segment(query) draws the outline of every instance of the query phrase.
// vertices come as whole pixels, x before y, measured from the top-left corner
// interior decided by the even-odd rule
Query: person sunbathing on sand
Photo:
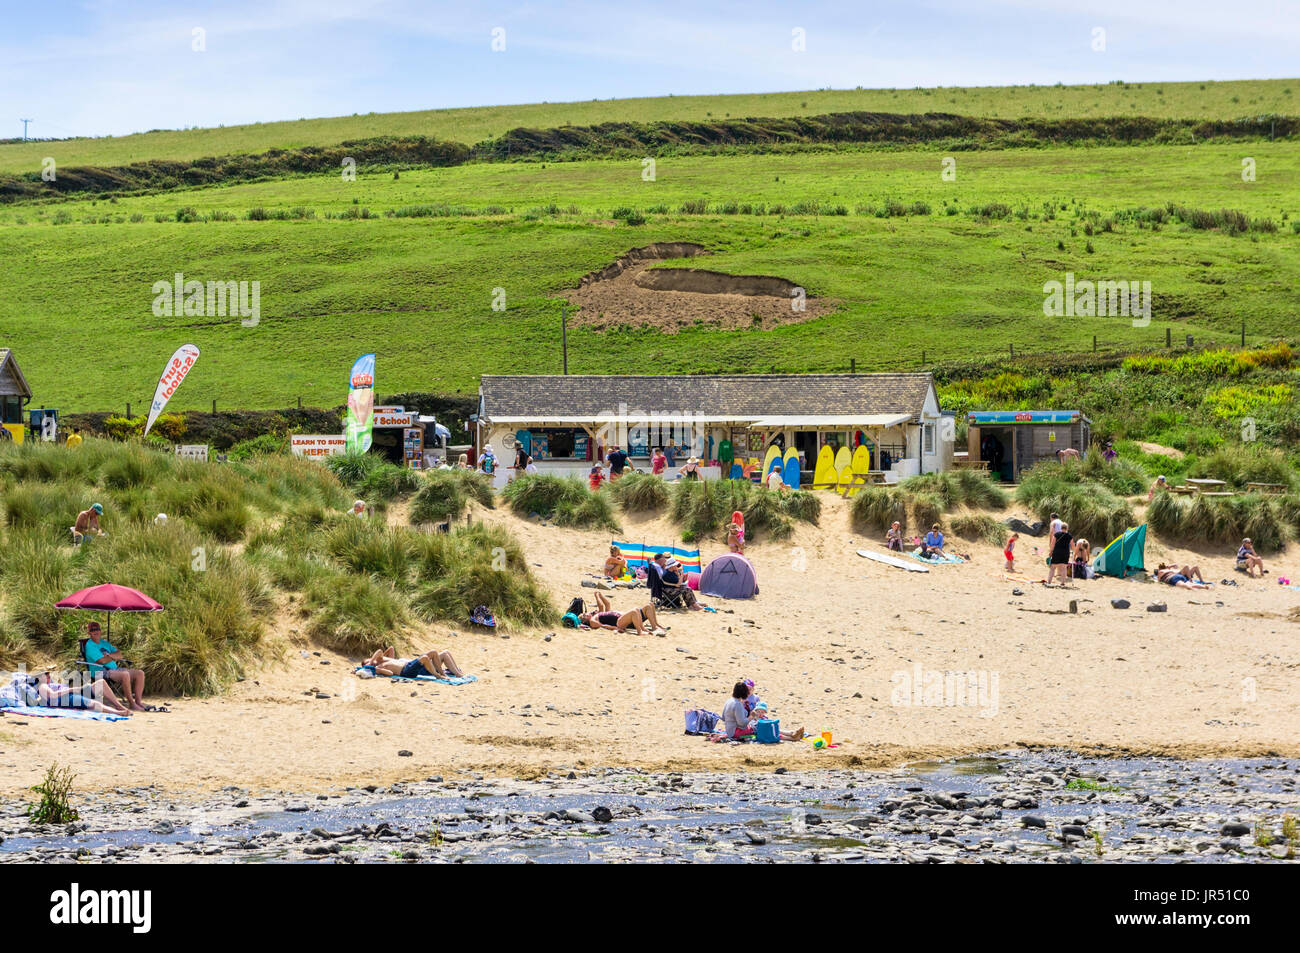
[[[1188,589],[1205,589],[1211,586],[1204,581],[1198,566],[1189,566],[1175,567],[1160,563],[1157,568],[1156,577],[1158,581],[1176,587]]]
[[[375,652],[364,664],[373,668],[377,675],[407,678],[415,678],[421,675],[432,675],[438,678],[455,677],[462,677],[463,673],[449,651],[432,650],[414,658],[406,658],[398,657],[395,648],[391,646]]]
[[[639,609],[634,609],[621,614],[613,610],[609,599],[597,591],[594,595],[597,606],[596,611],[581,613],[579,617],[582,623],[594,628],[608,629],[621,632],[630,627],[634,629],[637,635],[646,635],[645,625],[648,623],[654,634],[667,634],[667,629],[660,625],[653,604],[648,603]]]
[[[25,704],[45,707],[82,709],[100,713],[128,716],[133,714],[132,710],[121,703],[116,697],[109,686],[100,679],[78,687],[72,687],[53,682],[49,670],[25,678],[25,686],[19,683],[20,679],[15,679],[16,688],[24,689]]]

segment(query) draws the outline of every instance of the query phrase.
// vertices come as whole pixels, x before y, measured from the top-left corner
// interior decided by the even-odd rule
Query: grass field
[[[1143,83],[1072,86],[1029,86],[972,88],[827,90],[721,96],[666,97],[562,103],[547,103],[348,116],[203,129],[150,132],[120,137],[0,144],[0,172],[17,173],[40,170],[43,157],[52,156],[60,166],[127,164],[148,159],[182,159],[284,148],[333,145],[348,139],[419,135],[473,144],[521,126],[536,128],[626,121],[643,122],[758,117],[812,116],[831,112],[864,111],[903,113],[940,112],[1013,119],[1026,117],[1065,118],[1137,115],[1174,118],[1228,119],[1274,113],[1300,113],[1300,79],[1193,83]]]
[[[0,306],[3,345],[13,348],[41,403],[69,410],[144,408],[164,360],[180,342],[196,343],[204,356],[173,402],[172,408],[288,406],[296,399],[332,407],[341,399],[347,367],[358,353],[376,349],[380,390],[474,391],[479,374],[558,372],[560,292],[630,248],[656,241],[698,241],[717,251],[702,266],[735,274],[778,274],[840,304],[829,317],[764,331],[718,331],[701,325],[670,336],[647,330],[569,331],[572,372],[806,371],[920,366],[923,348],[928,362],[1029,351],[1090,349],[1094,333],[1105,348],[1129,350],[1164,344],[1166,328],[1202,343],[1235,341],[1245,318],[1250,342],[1295,337],[1300,293],[1300,156],[1289,143],[1010,150],[960,155],[955,183],[940,179],[940,153],[871,151],[679,157],[660,161],[655,182],[642,181],[640,162],[497,163],[359,177],[352,184],[329,175],[118,199],[0,207],[0,255],[7,263]],[[1153,322],[1136,329],[1127,318],[1045,318],[1042,285],[1068,272],[1084,277],[1151,281]],[[261,323],[246,329],[237,317],[154,317],[152,285],[179,272],[196,279],[261,281]],[[1276,233],[1228,234],[1169,221],[1156,231],[1123,213],[1169,205],[1236,210],[1277,225]],[[386,218],[385,211],[441,203],[473,214]],[[880,218],[870,211],[891,200],[928,203],[930,213]],[[248,221],[249,209],[304,209],[302,220]],[[790,214],[797,203],[844,208],[843,215]],[[769,214],[722,214],[728,202],[764,204]],[[629,225],[611,215],[618,206],[645,211],[645,225]],[[1240,179],[1243,154],[1257,161],[1257,181]],[[974,213],[991,202],[1007,205],[1005,218]],[[708,214],[684,214],[683,202],[706,201]],[[506,311],[491,310],[495,288],[505,289]],[[192,208],[199,221],[176,221],[181,208]],[[366,208],[375,218],[335,219]]]

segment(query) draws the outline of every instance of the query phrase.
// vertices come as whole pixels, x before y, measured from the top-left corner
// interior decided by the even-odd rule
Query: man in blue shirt
[[[123,668],[118,665],[127,662],[118,649],[102,638],[102,631],[98,622],[91,622],[88,627],[88,639],[85,646],[85,655],[92,677],[106,679],[124,699],[127,706],[137,711],[149,711],[143,700],[145,676],[142,670],[131,668]]]

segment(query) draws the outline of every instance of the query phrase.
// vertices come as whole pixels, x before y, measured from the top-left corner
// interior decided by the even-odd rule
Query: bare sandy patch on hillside
[[[174,700],[171,714],[144,715],[116,724],[13,717],[0,718],[0,788],[15,795],[35,783],[51,760],[72,766],[80,791],[153,783],[178,791],[237,785],[266,790],[324,791],[348,785],[477,773],[525,777],[611,765],[657,770],[755,770],[885,766],[994,749],[1061,745],[1092,752],[1181,756],[1300,756],[1300,594],[1272,582],[1279,575],[1300,575],[1296,549],[1268,560],[1272,575],[1255,581],[1231,572],[1232,552],[1191,552],[1149,538],[1147,562],[1199,563],[1208,579],[1234,578],[1240,585],[1193,592],[1129,580],[1081,581],[1065,591],[1005,577],[996,547],[958,540],[974,560],[917,575],[859,558],[855,550],[883,546],[850,530],[846,503],[825,493],[821,527],[799,524],[792,540],[750,545],[762,592],[752,601],[711,600],[720,612],[665,614],[666,639],[557,628],[496,634],[461,626],[421,626],[409,647],[449,649],[480,681],[462,688],[354,678],[355,661],[306,643],[302,618],[287,605],[272,637],[280,651],[220,698]],[[840,748],[817,753],[807,744],[722,746],[684,735],[682,711],[698,705],[720,713],[734,680],[752,677],[784,728],[831,729]],[[508,525],[520,540],[537,577],[558,604],[593,591],[579,584],[601,561],[612,534],[559,529],[475,506],[474,518]],[[996,674],[997,694],[959,706],[918,704],[900,685],[919,671]],[[678,537],[666,519],[624,515],[622,539],[666,544]],[[1021,570],[1039,579],[1043,541],[1021,537]],[[646,591],[614,592],[616,609],[641,605]],[[725,549],[713,540],[700,544],[706,561]],[[1133,608],[1115,611],[1111,598],[1128,598]],[[1168,604],[1164,614],[1144,611],[1155,601]]]
[[[1155,443],[1145,442],[1138,442],[1138,447],[1144,452],[1149,454],[1165,456],[1174,459],[1182,459],[1186,456],[1182,451]]]
[[[708,256],[709,250],[692,242],[656,243],[631,250],[605,268],[584,276],[578,288],[565,291],[560,295],[579,309],[573,319],[573,325],[601,330],[619,327],[652,327],[669,334],[695,325],[729,329],[764,329],[810,320],[834,310],[835,304],[825,299],[807,298],[796,281],[770,275],[732,275],[703,268],[655,268],[665,260]],[[791,306],[797,301],[802,310]]]

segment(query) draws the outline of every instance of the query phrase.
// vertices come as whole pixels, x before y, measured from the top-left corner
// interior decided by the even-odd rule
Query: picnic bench
[[[1208,496],[1231,496],[1235,494],[1228,489],[1227,481],[1205,478],[1189,478],[1184,482],[1193,488],[1198,494]]]
[[[1246,485],[1246,491],[1268,495],[1281,495],[1287,492],[1288,487],[1284,484],[1280,484],[1256,482],[1248,482]]]
[[[880,485],[886,483],[885,471],[877,470],[872,470],[865,473],[854,473],[852,479],[846,484],[841,484],[838,491],[842,497],[847,498],[856,490],[869,485]]]

